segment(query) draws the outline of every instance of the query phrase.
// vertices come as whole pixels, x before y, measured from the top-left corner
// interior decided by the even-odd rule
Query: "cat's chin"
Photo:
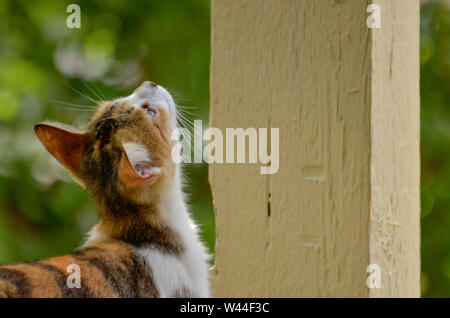
[[[160,177],[162,173],[162,168],[152,165],[150,161],[138,161],[131,163],[125,154],[124,154],[121,159],[119,166],[119,176],[120,180],[124,185],[127,188],[133,189],[146,188],[153,185]]]
[[[163,193],[167,192],[167,191],[171,184],[167,175],[164,170],[165,169],[160,168],[155,172],[145,177],[138,179],[140,181],[133,184],[124,184],[123,182],[119,182],[119,191],[126,197],[139,204],[153,204],[159,202],[160,199]]]

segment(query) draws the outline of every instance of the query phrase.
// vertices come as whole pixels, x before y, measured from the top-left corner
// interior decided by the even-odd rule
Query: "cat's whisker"
[[[98,97],[98,100],[106,100],[105,98],[101,96],[95,91],[83,80],[81,80],[81,81],[86,88],[93,94],[94,94],[97,99]]]
[[[92,110],[90,109],[75,108],[73,107],[59,107],[65,110],[70,110],[84,112],[92,112]]]
[[[188,114],[184,114],[183,111],[177,111],[177,115],[178,115],[184,118],[188,117]],[[192,115],[194,115],[193,113]]]
[[[112,97],[112,94],[108,94],[104,91],[103,91],[97,86],[93,85],[89,85],[86,81],[82,80],[82,82],[86,88],[100,100],[106,101],[110,100],[114,100],[115,98]]]
[[[192,111],[194,109],[193,107],[191,111],[189,108],[187,108],[177,107],[177,112],[183,114],[197,115],[196,112]]]
[[[193,129],[194,128],[194,124],[193,121],[189,120],[185,118],[180,118],[180,122],[182,123],[184,127]]]
[[[192,130],[194,127],[194,125],[191,120],[186,117],[185,116],[181,114],[177,114],[177,119],[182,126],[186,128],[190,128]]]
[[[109,94],[104,91],[100,90],[99,86],[98,88],[97,86],[96,90],[101,97],[105,100],[112,100],[116,99],[114,98]]]
[[[103,93],[108,99],[109,100],[115,100],[117,96],[116,95],[114,91],[108,86],[107,86],[103,88]]]
[[[181,127],[183,130],[187,130],[188,131],[192,134],[194,130],[195,129],[191,127],[187,127],[184,123],[184,125],[181,125]]]
[[[100,102],[87,95],[79,91],[71,86],[67,84],[65,85],[67,86],[76,93],[85,98],[88,100],[89,100],[94,103],[97,104]]]
[[[180,110],[179,113],[185,116],[189,116],[193,117],[197,115],[196,113],[190,111],[184,110]]]
[[[192,123],[188,122],[183,119],[179,118],[181,128],[185,128],[189,130],[190,131],[186,131],[183,129],[181,130],[181,134],[183,138],[184,142],[186,142],[189,148],[192,149],[193,147],[193,143],[202,145],[203,141],[203,140],[201,135],[196,135],[192,132],[194,132],[194,128]]]
[[[174,87],[166,86],[167,90],[171,92],[172,93],[170,93],[174,100],[179,101],[185,101],[188,99],[185,96],[185,95],[175,88]]]
[[[71,106],[75,106],[80,108],[91,109],[96,109],[96,106],[90,105],[86,105],[71,103],[65,102],[54,100],[45,100],[48,102],[58,104]]]
[[[190,106],[179,104],[177,104],[177,109],[183,109],[181,110],[186,109],[198,109],[198,107],[194,106]]]
[[[183,121],[185,121],[189,122],[191,121],[187,118],[188,117],[180,113],[178,115],[177,113],[177,118]]]
[[[186,128],[190,130],[193,130],[194,129],[194,125],[190,122],[185,120],[185,119],[178,118],[178,121],[181,127],[182,128]]]
[[[193,118],[198,117],[198,114],[191,112],[181,111],[177,111],[177,116],[178,116],[182,117],[186,119],[187,118]]]

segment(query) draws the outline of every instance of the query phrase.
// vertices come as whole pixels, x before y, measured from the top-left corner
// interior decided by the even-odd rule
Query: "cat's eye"
[[[153,118],[156,114],[156,111],[151,107],[150,106],[148,103],[146,103],[141,106],[141,107],[146,110],[148,114],[150,114]]]
[[[147,109],[147,113],[148,113],[153,117],[154,117],[156,113],[155,112],[153,109],[149,108]]]

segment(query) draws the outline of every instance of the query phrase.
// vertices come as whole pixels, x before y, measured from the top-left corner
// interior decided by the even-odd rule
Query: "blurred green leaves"
[[[450,14],[450,6],[448,1],[426,1],[421,9],[421,172],[422,258],[422,291],[424,297],[450,297],[450,154]]]
[[[168,88],[175,96],[178,103],[195,107],[195,118],[207,121],[209,97],[209,0],[180,1],[176,0],[155,1],[137,0],[132,2],[123,0],[87,0],[77,1],[81,9],[81,29],[66,28],[66,8],[70,1],[9,0],[0,2],[0,106],[0,263],[31,260],[70,253],[82,243],[84,235],[96,222],[97,216],[94,202],[82,188],[71,181],[69,175],[45,150],[33,133],[33,125],[48,119],[78,126],[84,124],[94,111],[85,107],[95,105],[93,100],[110,99],[128,94],[144,80],[152,80]],[[214,221],[206,165],[186,167],[191,185],[188,190],[194,217],[200,221],[204,237],[212,252],[214,248]]]
[[[17,97],[12,93],[10,91],[4,90],[0,90],[0,105],[2,105],[2,107],[0,107],[0,120],[9,120],[15,118],[18,113],[18,109],[19,105]]]

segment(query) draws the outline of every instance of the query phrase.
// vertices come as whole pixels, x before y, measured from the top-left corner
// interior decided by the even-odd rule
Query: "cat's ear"
[[[65,167],[73,174],[78,177],[82,161],[82,155],[89,138],[88,134],[75,133],[47,124],[39,124],[34,127],[36,135],[50,153]]]
[[[150,181],[155,179],[155,178],[160,172],[160,167],[155,167],[146,148],[142,145],[131,142],[123,144],[123,152],[119,167],[119,178],[124,184],[130,187],[137,187],[146,184]]]

